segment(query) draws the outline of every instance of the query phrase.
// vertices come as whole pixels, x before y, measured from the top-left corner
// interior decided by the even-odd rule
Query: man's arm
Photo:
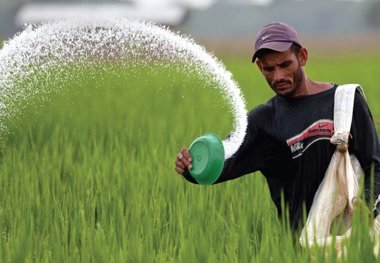
[[[262,132],[264,124],[270,122],[270,116],[267,115],[269,111],[263,104],[249,113],[248,118],[248,125],[243,143],[232,157],[226,160],[225,160],[222,172],[218,179],[215,183],[218,183],[237,178],[244,175],[258,170],[262,167],[269,164],[274,155],[271,151],[271,143],[267,137]],[[176,168],[177,173],[182,174],[186,180],[194,183],[198,183],[191,176],[189,172],[191,161],[186,148],[184,153],[182,151],[177,155],[176,164]]]
[[[253,149],[258,149],[261,147],[257,142],[256,145],[252,141],[252,135],[250,130],[248,127],[246,135],[242,144],[239,148],[237,152],[230,158],[224,161],[223,169],[220,176],[215,183],[218,183],[234,179],[243,175],[257,170],[256,165],[260,158],[258,155],[258,151]],[[197,183],[197,181],[190,175],[189,171],[191,168],[191,157],[187,148],[183,148],[177,156],[175,164],[176,164],[175,170],[180,174],[182,174],[185,179],[193,183]]]
[[[266,154],[269,143],[266,138],[255,129],[253,129],[249,126],[248,126],[244,141],[236,153],[230,158],[225,160],[222,172],[218,179],[215,183],[219,183],[234,179],[253,172],[260,170],[266,163],[264,159],[266,158],[267,154]]]

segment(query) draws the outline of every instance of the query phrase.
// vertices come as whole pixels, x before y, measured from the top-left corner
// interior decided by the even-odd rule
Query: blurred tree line
[[[368,20],[369,26],[377,28],[380,27],[380,1],[373,1],[370,5],[368,10]]]

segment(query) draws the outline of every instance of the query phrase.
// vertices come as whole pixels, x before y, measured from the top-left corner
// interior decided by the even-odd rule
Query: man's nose
[[[274,82],[276,82],[280,81],[284,79],[284,71],[280,69],[275,69],[274,72]]]

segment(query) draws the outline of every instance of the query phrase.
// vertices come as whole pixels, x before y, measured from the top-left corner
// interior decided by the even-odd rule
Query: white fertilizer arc
[[[191,39],[172,32],[164,27],[145,22],[123,19],[124,20],[66,21],[59,21],[47,23],[39,26],[29,26],[22,32],[6,43],[0,51],[0,104],[1,108],[0,115],[0,121],[7,114],[11,114],[17,109],[12,109],[12,102],[31,94],[36,95],[45,91],[36,89],[31,91],[28,83],[32,83],[35,72],[44,72],[48,77],[49,69],[73,65],[79,66],[84,65],[93,59],[108,61],[108,60],[127,61],[137,64],[146,65],[153,63],[155,59],[162,59],[170,62],[174,61],[179,62],[184,66],[191,65],[191,69],[203,74],[207,74],[207,78],[217,84],[217,88],[221,90],[234,116],[233,130],[228,138],[223,141],[226,159],[232,156],[240,146],[244,138],[247,125],[246,109],[244,100],[239,88],[233,79],[231,73],[212,55],[206,52],[204,48],[197,44]],[[0,129],[6,129],[0,122]],[[24,85],[15,85],[21,81]]]

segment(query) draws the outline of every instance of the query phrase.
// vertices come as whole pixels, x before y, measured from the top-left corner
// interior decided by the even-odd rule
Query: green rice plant
[[[324,249],[313,251],[300,247],[297,233],[292,233],[287,224],[278,219],[276,210],[271,201],[265,179],[259,172],[225,183],[207,187],[189,183],[174,172],[174,159],[177,151],[205,132],[213,131],[224,137],[231,129],[233,118],[220,92],[201,78],[166,69],[145,72],[144,68],[134,69],[133,73],[117,66],[101,67],[95,65],[84,69],[67,69],[51,73],[54,77],[47,79],[42,77],[34,85],[36,90],[42,85],[53,85],[48,92],[16,101],[14,105],[18,110],[14,117],[3,120],[9,132],[4,136],[5,143],[1,152],[0,174],[0,258],[5,262],[359,262],[373,262],[372,242],[367,236],[371,222],[354,216],[353,234],[348,244],[347,258],[338,259],[334,253],[325,254]],[[234,75],[247,99],[248,108],[264,102],[272,93],[258,72],[245,61],[228,59],[224,62]],[[339,67],[334,76],[328,74],[331,61],[322,59],[309,66],[314,79],[329,78],[344,82],[353,82],[346,74],[355,70],[348,58],[335,62]],[[380,109],[375,102],[377,91],[375,74],[376,64],[369,58],[360,58],[354,66],[369,68],[358,76],[357,82],[363,82],[374,115],[380,115]]]

